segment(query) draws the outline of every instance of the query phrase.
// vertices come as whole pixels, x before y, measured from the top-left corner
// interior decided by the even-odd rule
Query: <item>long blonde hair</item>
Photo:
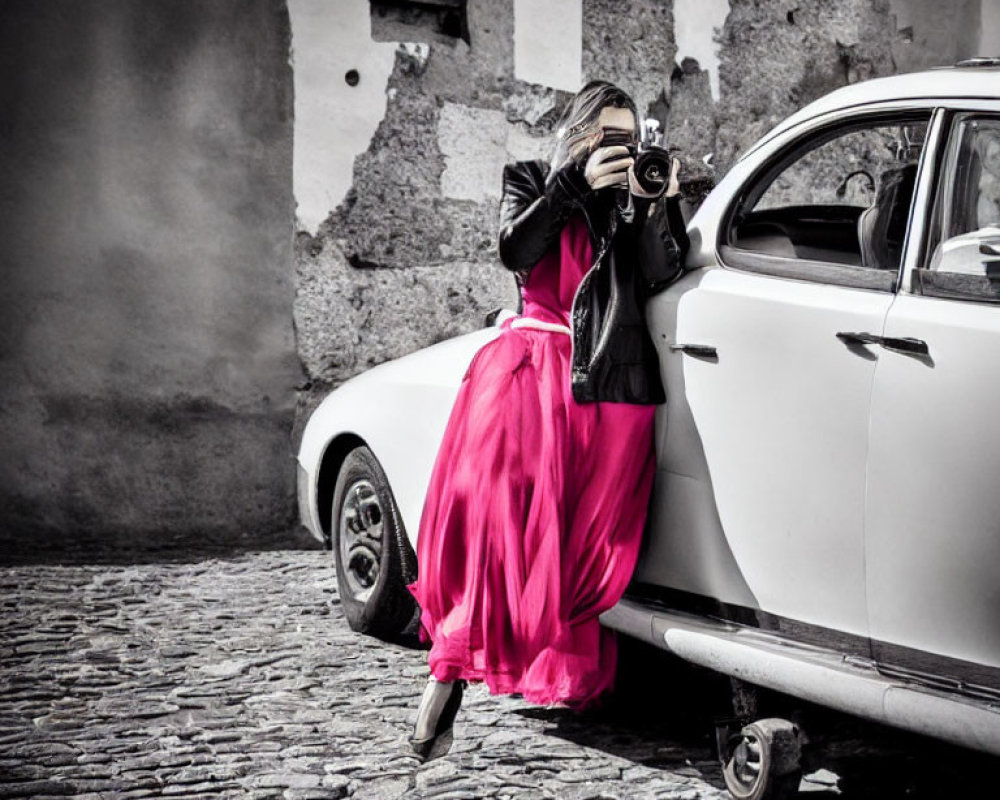
[[[636,120],[636,132],[638,136],[638,116],[635,103],[627,93],[610,82],[599,80],[594,80],[587,83],[571,100],[564,111],[555,135],[556,139],[555,147],[551,162],[550,177],[569,162],[580,155],[578,146],[596,132],[598,119],[602,110],[607,107],[622,108],[630,110]]]

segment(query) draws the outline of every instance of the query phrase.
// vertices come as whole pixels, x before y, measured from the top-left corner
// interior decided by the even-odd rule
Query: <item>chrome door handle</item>
[[[910,337],[884,337],[866,332],[837,332],[837,338],[849,345],[854,344],[876,344],[887,349],[911,355],[929,355],[929,348],[925,341]]]
[[[836,337],[847,344],[883,344],[882,337],[866,332],[837,332]]]
[[[695,357],[718,359],[717,349],[713,346],[696,344],[673,344],[668,347],[672,351],[679,351]]]
[[[884,348],[912,355],[929,355],[929,350],[927,343],[922,340],[910,337],[884,337],[880,343]]]

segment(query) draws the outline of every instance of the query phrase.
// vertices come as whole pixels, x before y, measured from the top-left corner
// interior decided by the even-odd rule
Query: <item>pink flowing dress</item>
[[[519,693],[530,702],[585,707],[613,685],[616,660],[615,635],[599,625],[598,615],[617,603],[632,575],[641,540],[654,471],[653,406],[606,402],[577,404],[570,390],[571,340],[566,332],[514,326],[507,320],[499,336],[477,352],[462,382],[434,468],[418,534],[418,579],[410,588],[421,608],[422,634],[432,642],[429,658],[431,674],[440,680],[484,681],[493,693]],[[591,242],[584,220],[573,216],[561,233],[560,242],[530,272],[522,288],[523,316],[567,327],[575,290],[592,262]]]

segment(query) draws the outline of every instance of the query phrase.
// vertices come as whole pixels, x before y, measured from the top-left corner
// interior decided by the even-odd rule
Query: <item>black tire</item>
[[[778,719],[765,719],[744,726],[738,735],[731,737],[723,762],[723,775],[726,786],[732,797],[738,800],[783,800],[797,796],[802,773],[800,765],[801,749],[801,739],[799,730],[793,723]]]
[[[333,495],[331,519],[331,542],[335,557],[339,597],[350,627],[355,631],[383,638],[396,638],[412,619],[416,604],[406,586],[416,578],[416,559],[410,546],[393,496],[385,475],[373,453],[366,446],[359,446],[347,454],[339,472]]]

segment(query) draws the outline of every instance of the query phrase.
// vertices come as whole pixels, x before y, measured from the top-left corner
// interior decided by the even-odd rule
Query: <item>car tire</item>
[[[802,740],[799,729],[789,721],[772,718],[758,721],[744,726],[739,733],[731,738],[723,758],[723,777],[727,788],[734,800],[783,800],[797,795],[802,773],[800,765]]]
[[[416,578],[416,559],[408,540],[386,476],[371,450],[363,445],[348,452],[339,472],[333,495],[331,521],[331,542],[335,557],[339,597],[349,625],[355,631],[383,638],[393,638],[399,635],[413,618],[416,604],[406,585]]]

